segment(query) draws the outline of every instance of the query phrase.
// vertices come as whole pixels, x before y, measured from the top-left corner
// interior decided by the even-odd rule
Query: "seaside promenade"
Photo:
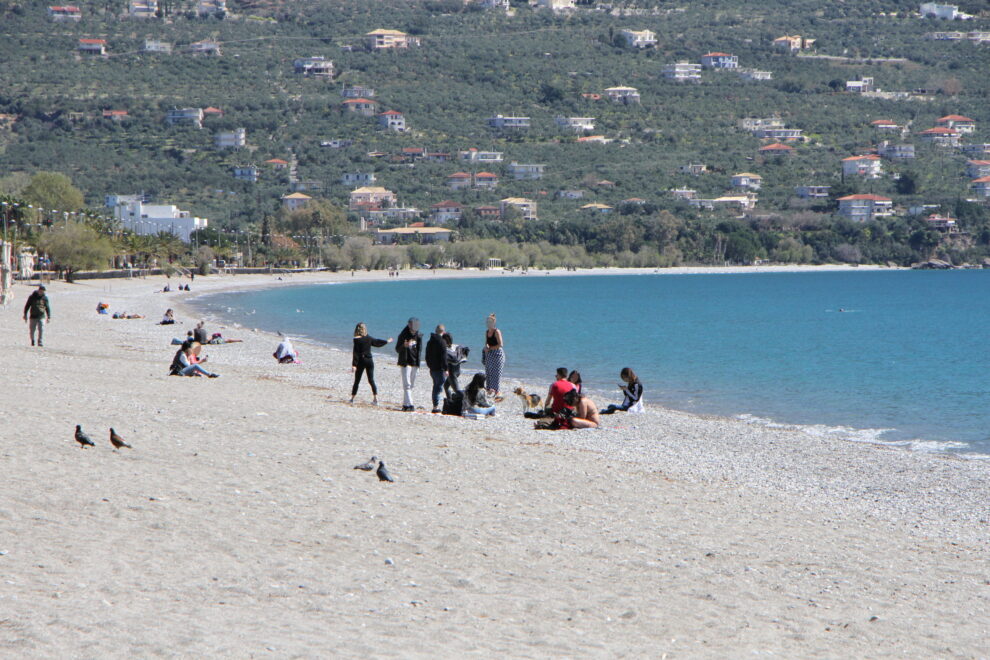
[[[795,657],[986,658],[990,650],[990,463],[809,436],[801,431],[655,409],[641,416],[610,418],[601,432],[535,432],[512,399],[492,421],[392,412],[400,397],[399,375],[390,356],[377,362],[384,407],[348,406],[350,354],[297,341],[304,364],[278,366],[271,357],[278,339],[250,328],[210,326],[244,343],[205,347],[219,380],[167,377],[172,337],[183,337],[196,321],[183,301],[196,294],[238,288],[385,276],[317,274],[278,282],[267,276],[195,278],[193,294],[159,294],[164,278],[49,285],[53,314],[44,349],[31,348],[20,310],[31,288],[18,285],[13,305],[0,311],[3,402],[0,408],[0,656],[9,657],[668,657]],[[397,483],[380,483],[370,474],[350,469],[374,454],[386,460]],[[94,312],[99,300],[146,319],[114,320]],[[71,436],[80,423],[98,446],[81,450]],[[107,436],[111,426],[135,449],[113,452]],[[183,324],[154,325],[168,306]]]

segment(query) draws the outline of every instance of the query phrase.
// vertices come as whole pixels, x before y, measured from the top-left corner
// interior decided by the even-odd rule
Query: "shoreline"
[[[8,584],[0,598],[0,649],[40,656],[125,652],[131,655],[320,655],[330,648],[343,657],[368,657],[396,647],[411,657],[476,654],[540,656],[638,655],[722,656],[753,652],[794,657],[837,655],[848,657],[978,657],[985,652],[990,468],[986,461],[965,461],[661,409],[610,420],[602,431],[535,432],[509,399],[494,420],[480,421],[398,412],[398,372],[383,359],[378,365],[383,408],[370,408],[364,387],[357,406],[346,405],[349,354],[307,345],[301,366],[273,364],[274,336],[243,328],[244,343],[207,348],[219,380],[165,377],[173,351],[167,341],[192,327],[185,302],[242,281],[198,276],[190,294],[157,294],[165,278],[50,286],[54,317],[44,349],[31,349],[18,313],[29,288],[17,286],[15,305],[0,313],[0,339],[13,365],[0,378],[18,402],[0,413],[5,445],[0,513],[7,535],[0,543],[0,568]],[[350,467],[373,454],[384,457],[398,482],[386,485]],[[148,318],[129,322],[95,315],[98,299]],[[81,451],[70,438],[73,423],[82,423],[99,447]],[[135,449],[112,453],[104,435],[111,424]],[[184,324],[156,326],[166,304]]]

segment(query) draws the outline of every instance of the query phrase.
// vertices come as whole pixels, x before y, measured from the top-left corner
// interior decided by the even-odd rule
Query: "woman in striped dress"
[[[490,395],[494,397],[500,397],[500,385],[503,369],[505,365],[505,358],[503,338],[501,331],[496,327],[496,316],[493,312],[487,319],[486,337],[483,352],[483,363],[485,368],[486,388]]]

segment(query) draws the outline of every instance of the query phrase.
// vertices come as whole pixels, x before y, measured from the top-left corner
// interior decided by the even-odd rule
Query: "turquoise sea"
[[[543,392],[556,366],[578,369],[602,405],[615,396],[619,370],[626,365],[638,371],[650,400],[680,410],[741,417],[755,423],[804,425],[814,433],[990,458],[990,271],[865,271],[849,272],[686,275],[638,275],[551,277],[508,273],[487,278],[296,286],[213,295],[197,299],[201,308],[231,321],[349,348],[354,323],[364,320],[375,337],[397,336],[409,316],[419,316],[425,333],[442,321],[457,341],[475,349],[467,370],[479,369],[487,313],[496,312],[506,341],[506,379],[524,381],[530,391]],[[383,351],[387,361],[394,357],[390,347]]]

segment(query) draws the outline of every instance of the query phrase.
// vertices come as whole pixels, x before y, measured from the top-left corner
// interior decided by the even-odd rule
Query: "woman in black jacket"
[[[362,374],[366,373],[368,382],[373,394],[373,405],[378,405],[377,388],[374,378],[374,363],[371,351],[372,347],[380,348],[391,342],[392,338],[385,340],[369,337],[365,323],[358,323],[354,332],[353,342],[352,371],[355,375],[350,403],[353,403],[358,390]]]

